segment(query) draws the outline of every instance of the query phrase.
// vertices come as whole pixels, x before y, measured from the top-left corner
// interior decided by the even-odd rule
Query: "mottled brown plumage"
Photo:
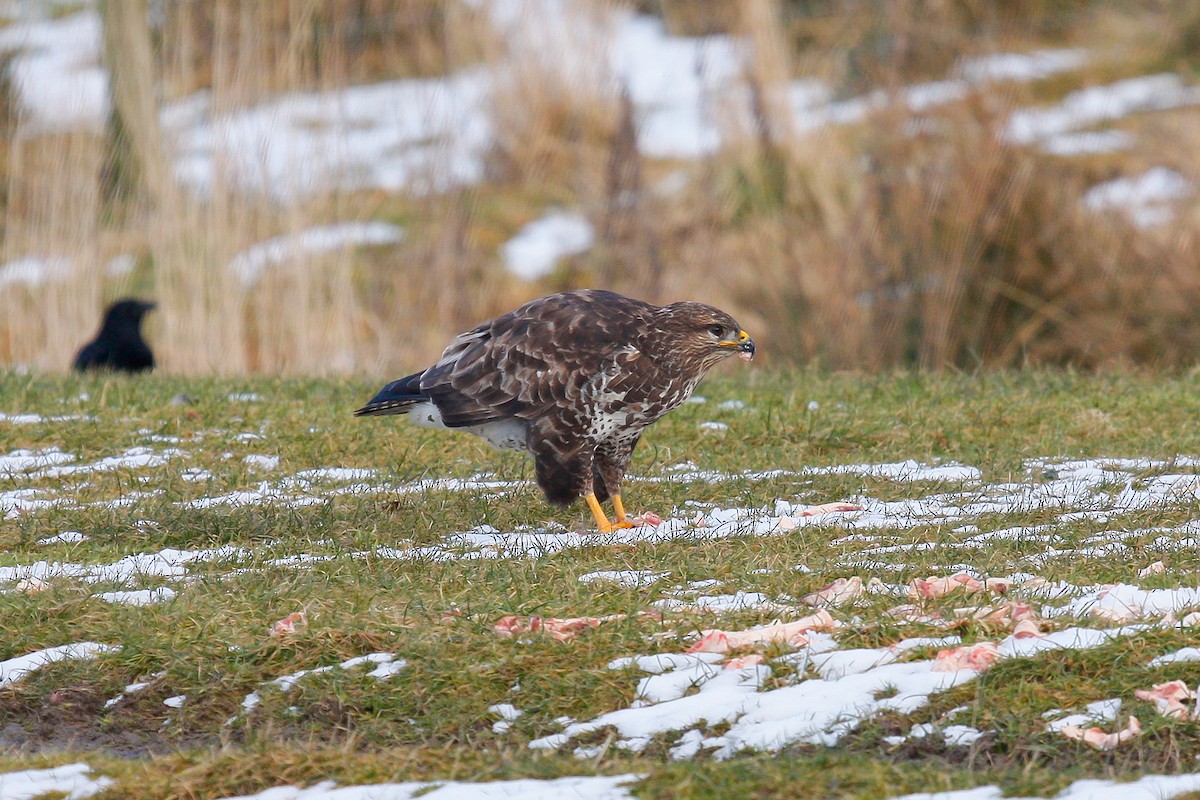
[[[708,305],[686,301],[659,307],[604,290],[576,290],[543,297],[457,336],[432,367],[388,384],[355,415],[408,414],[419,424],[464,429],[482,436],[498,447],[527,450],[534,456],[537,481],[550,503],[565,505],[584,497],[603,531],[611,527],[594,501],[613,497],[618,526],[628,526],[619,496],[620,484],[643,429],[686,400],[709,368],[733,354],[752,359],[755,344],[730,315]]]

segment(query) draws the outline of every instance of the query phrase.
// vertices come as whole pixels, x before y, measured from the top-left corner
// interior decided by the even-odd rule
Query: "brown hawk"
[[[620,495],[621,482],[643,430],[687,399],[709,368],[733,354],[750,361],[756,350],[752,339],[729,314],[698,302],[678,302],[660,307],[604,290],[574,290],[540,298],[457,336],[434,366],[387,384],[364,406],[353,413],[357,416],[407,414],[419,425],[464,430],[481,436],[498,448],[526,450],[534,457],[537,482],[551,504],[566,505],[583,496],[601,532],[630,526]],[[609,522],[599,503],[611,496],[616,522]]]

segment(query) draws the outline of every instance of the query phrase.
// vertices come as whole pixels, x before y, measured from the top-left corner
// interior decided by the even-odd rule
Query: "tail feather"
[[[354,411],[355,416],[395,415],[407,413],[416,405],[430,399],[420,390],[420,380],[424,373],[415,373],[385,385],[375,396],[362,407]]]

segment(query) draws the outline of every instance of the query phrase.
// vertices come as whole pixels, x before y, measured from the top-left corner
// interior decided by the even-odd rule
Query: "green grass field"
[[[416,780],[486,781],[578,775],[642,775],[629,791],[639,798],[887,797],[996,783],[1010,794],[1049,797],[1075,780],[1200,772],[1197,722],[1164,717],[1133,692],[1170,680],[1200,683],[1200,662],[1147,663],[1197,642],[1197,629],[1181,622],[1200,602],[1195,520],[1200,519],[1200,376],[1123,374],[1093,377],[1053,372],[943,376],[741,372],[730,369],[699,387],[706,402],[685,405],[647,432],[625,491],[630,511],[655,510],[665,525],[613,537],[589,534],[586,509],[551,510],[534,487],[530,462],[465,436],[420,430],[397,419],[354,419],[350,413],[378,387],[374,381],[0,376],[0,661],[87,641],[107,646],[88,658],[64,658],[22,675],[0,672],[0,774],[80,762],[114,781],[105,797],[217,798],[327,780],[347,785]],[[664,730],[653,714],[711,690],[713,715],[732,695],[715,689],[725,669],[654,701],[635,702],[645,672],[614,659],[683,652],[705,629],[739,630],[813,613],[800,597],[855,575],[873,588],[830,612],[837,623],[827,646],[848,654],[917,639],[894,659],[900,664],[930,661],[952,635],[965,644],[1005,640],[1012,631],[989,620],[955,620],[954,609],[1019,600],[1035,609],[1043,635],[1104,630],[1108,638],[1006,657],[907,709],[860,710],[825,745],[782,734],[760,749],[739,714]],[[766,657],[739,698],[781,710],[824,673],[805,649],[774,642],[747,650]],[[1114,697],[1123,701],[1114,719],[1086,722],[1114,732],[1136,715],[1143,733],[1106,752],[1048,730],[1046,722]],[[1007,597],[957,594],[915,602],[905,594],[910,580],[962,571],[1014,581]],[[625,615],[562,642],[542,633],[500,637],[493,625],[506,614],[551,617]],[[1093,613],[1107,583],[1144,589],[1123,619]],[[614,724],[578,732],[570,727],[622,709],[654,731],[644,740]],[[803,518],[796,505],[852,500],[865,511]],[[926,467],[974,467],[975,477],[910,468],[886,473],[868,466],[913,460]],[[291,635],[271,636],[272,624],[297,611],[307,619]],[[908,690],[887,684],[864,695],[883,704]],[[372,653],[377,661],[282,678]],[[947,727],[977,730],[969,745],[944,740]],[[825,696],[852,697],[849,684],[828,678]],[[571,737],[555,749],[528,745],[564,732]],[[579,580],[600,571],[619,571],[625,581]],[[911,621],[888,611],[903,603],[920,607]],[[689,755],[678,748],[702,735],[712,740]],[[523,712],[504,727],[499,703]]]

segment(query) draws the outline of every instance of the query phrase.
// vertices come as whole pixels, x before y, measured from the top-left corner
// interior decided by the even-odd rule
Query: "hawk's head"
[[[754,357],[755,347],[753,340],[730,315],[714,307],[697,302],[683,301],[661,307],[656,314],[664,334],[668,335],[670,348],[681,357],[696,360],[700,369],[705,370],[729,356],[736,354],[748,361]]]

